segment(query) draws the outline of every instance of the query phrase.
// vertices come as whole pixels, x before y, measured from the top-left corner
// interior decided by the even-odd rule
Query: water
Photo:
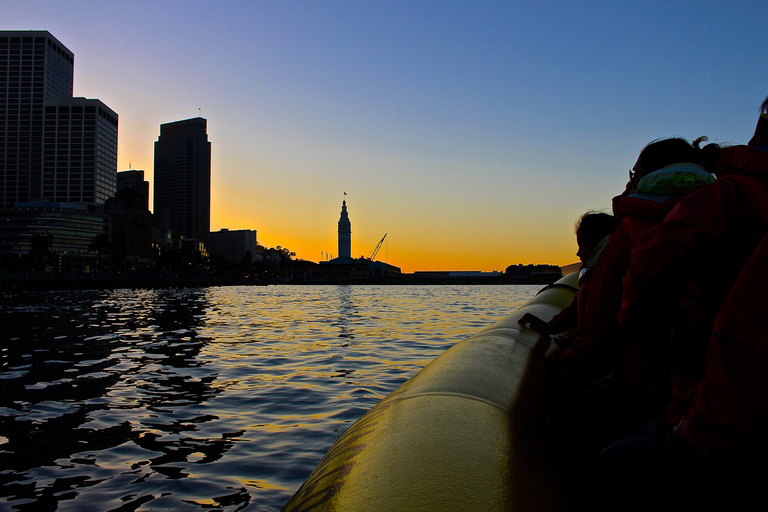
[[[126,511],[279,510],[308,475],[337,437],[366,411],[447,348],[510,313],[529,300],[540,286],[302,286],[236,287],[172,290],[43,292],[0,295],[0,510],[45,511]]]

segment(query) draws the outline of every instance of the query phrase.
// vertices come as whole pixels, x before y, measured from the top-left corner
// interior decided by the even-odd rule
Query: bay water
[[[278,511],[309,474],[338,436],[369,409],[446,349],[511,313],[532,298],[541,287],[536,285],[460,286],[291,286],[7,293],[0,296],[0,510],[37,511]]]

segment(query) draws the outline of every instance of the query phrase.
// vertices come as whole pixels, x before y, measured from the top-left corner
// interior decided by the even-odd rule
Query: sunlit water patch
[[[312,470],[336,438],[370,408],[443,351],[518,308],[538,292],[539,286],[275,286],[141,291],[88,291],[6,294],[0,298],[0,509],[29,511],[240,510],[279,510]]]

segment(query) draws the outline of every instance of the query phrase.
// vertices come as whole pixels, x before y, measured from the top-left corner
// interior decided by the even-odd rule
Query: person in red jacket
[[[623,332],[616,319],[621,304],[622,280],[629,268],[630,254],[634,242],[643,232],[661,222],[667,213],[688,194],[715,180],[703,164],[711,162],[709,155],[713,145],[700,149],[699,144],[705,138],[699,139],[692,144],[681,138],[669,138],[655,141],[649,144],[642,150],[634,167],[630,172],[630,180],[627,192],[614,200],[614,215],[621,221],[604,250],[600,263],[594,271],[592,304],[588,310],[590,317],[584,320],[588,327],[581,339],[562,357],[572,357],[576,365],[579,358],[599,361],[604,374],[621,365],[624,357]]]
[[[689,492],[675,494],[678,504],[725,502],[731,505],[750,494],[754,484],[765,479],[764,461],[768,451],[768,322],[763,297],[768,289],[768,166],[768,97],[763,104],[755,135],[747,146],[724,148],[716,165],[717,181],[685,198],[659,225],[643,234],[632,253],[632,263],[624,282],[623,303],[619,318],[635,343],[647,356],[670,365],[673,371],[673,388],[667,413],[646,425],[643,429],[601,451],[600,460],[606,474],[619,475],[620,486],[671,493],[688,487]]]
[[[668,380],[662,369],[645,358],[627,341],[616,317],[621,306],[622,281],[629,267],[632,247],[643,232],[659,223],[689,193],[713,182],[714,178],[703,165],[711,165],[711,153],[719,148],[713,145],[699,149],[700,138],[693,145],[680,137],[653,141],[642,150],[630,174],[630,183],[622,197],[614,201],[614,212],[620,223],[611,236],[594,268],[581,336],[559,359],[558,366],[567,374],[584,383],[594,383],[550,416],[550,424],[566,445],[584,461],[591,464],[601,449],[629,434],[664,404],[667,398]]]

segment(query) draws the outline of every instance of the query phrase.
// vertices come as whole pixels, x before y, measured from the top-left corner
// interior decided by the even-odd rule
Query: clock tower
[[[346,206],[346,201],[344,200],[342,204],[342,208],[340,218],[338,222],[338,260],[342,260],[339,262],[351,262],[351,223],[350,223]]]

